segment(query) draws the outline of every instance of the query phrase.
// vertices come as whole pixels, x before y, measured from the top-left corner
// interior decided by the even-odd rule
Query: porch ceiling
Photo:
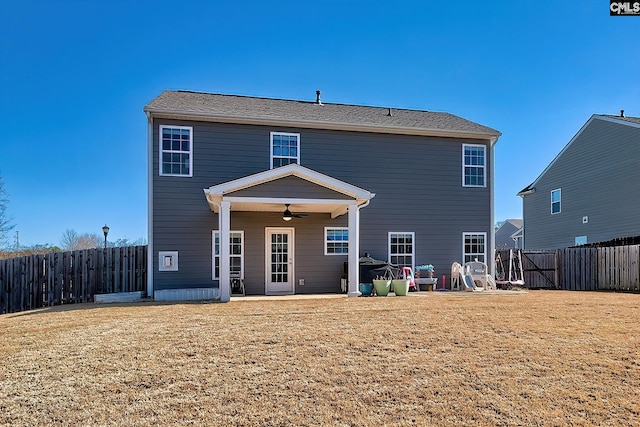
[[[282,199],[275,201],[272,199],[268,202],[246,201],[231,201],[231,211],[262,212],[284,212],[286,203],[290,204],[289,209],[294,213],[331,213],[339,209],[348,207],[349,201],[332,202],[318,200],[315,204],[308,201],[293,201],[289,199]]]

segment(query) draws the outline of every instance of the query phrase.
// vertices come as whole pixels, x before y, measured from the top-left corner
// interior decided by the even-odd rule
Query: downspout
[[[147,111],[146,114],[148,122],[148,142],[147,140],[148,148],[148,222],[147,233],[148,237],[147,256],[147,297],[154,299],[154,288],[153,277],[154,269],[153,222],[153,152],[153,118],[151,113]]]
[[[490,247],[488,269],[491,275],[495,277],[495,211],[495,159],[494,146],[498,139],[497,135],[496,137],[490,139],[490,169],[491,177],[490,200],[490,230],[491,242]]]

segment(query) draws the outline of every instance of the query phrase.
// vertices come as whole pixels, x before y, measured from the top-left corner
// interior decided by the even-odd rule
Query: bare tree
[[[63,234],[60,242],[63,249],[69,250],[73,250],[77,246],[78,240],[78,233],[73,229],[66,229]]]
[[[8,245],[9,239],[9,233],[14,227],[10,219],[7,215],[7,209],[9,201],[8,196],[5,191],[3,181],[0,175],[0,247],[4,247]]]
[[[98,234],[92,233],[87,233],[79,234],[73,229],[66,229],[61,239],[61,247],[67,250],[76,250],[96,248],[102,246],[102,238]]]
[[[114,242],[109,242],[108,245],[111,246],[118,247],[137,246],[146,245],[147,243],[146,239],[144,238],[138,238],[137,240],[131,241],[129,239],[125,238],[121,238],[119,239],[118,239]]]

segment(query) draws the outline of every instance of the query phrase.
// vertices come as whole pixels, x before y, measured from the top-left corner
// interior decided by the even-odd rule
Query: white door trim
[[[272,295],[295,294],[295,229],[292,227],[265,227],[265,295]],[[288,233],[290,236],[290,241],[288,249],[289,260],[288,277],[288,282],[290,286],[290,289],[282,290],[276,290],[270,289],[271,277],[270,267],[271,261],[271,233]]]

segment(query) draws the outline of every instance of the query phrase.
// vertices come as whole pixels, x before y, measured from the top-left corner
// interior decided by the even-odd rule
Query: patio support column
[[[359,288],[359,207],[354,203],[348,205],[348,297],[357,297],[361,295]]]
[[[219,249],[220,258],[219,267],[219,278],[220,302],[226,302],[230,301],[230,225],[230,202],[226,201],[222,201],[220,205],[219,216],[219,236],[220,234]]]

